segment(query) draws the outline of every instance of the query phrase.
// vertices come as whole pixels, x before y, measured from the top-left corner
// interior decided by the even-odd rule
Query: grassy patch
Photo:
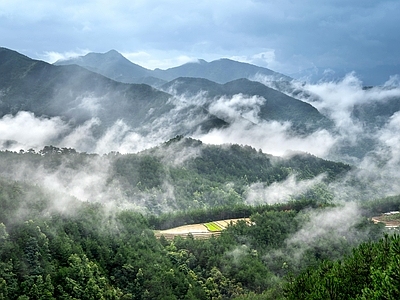
[[[217,223],[213,222],[209,222],[204,224],[209,231],[214,232],[218,231],[222,231],[223,228],[218,225]]]

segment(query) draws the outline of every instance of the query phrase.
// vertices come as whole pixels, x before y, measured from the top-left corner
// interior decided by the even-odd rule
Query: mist
[[[274,182],[266,187],[264,183],[255,183],[250,185],[248,189],[246,198],[245,203],[251,205],[258,205],[284,203],[295,199],[295,197],[300,195],[306,192],[316,185],[322,182],[326,175],[323,174],[309,180],[297,180],[296,175],[291,175],[285,180],[281,182]]]
[[[141,152],[159,145],[172,138],[179,132],[208,144],[234,144],[249,145],[266,153],[283,157],[299,152],[309,153],[322,158],[348,162],[357,167],[340,181],[330,183],[329,188],[335,197],[335,201],[350,201],[355,199],[381,197],[400,193],[400,189],[396,183],[400,178],[399,166],[400,142],[398,135],[400,128],[400,113],[394,113],[379,127],[370,128],[369,124],[358,121],[354,116],[353,110],[356,105],[384,103],[395,97],[400,97],[400,88],[395,77],[384,86],[364,88],[361,81],[352,72],[339,81],[321,82],[317,84],[301,83],[295,81],[291,83],[295,94],[288,93],[312,105],[334,122],[334,128],[317,130],[308,134],[297,135],[292,133],[290,122],[267,121],[259,118],[260,106],[267,100],[262,97],[239,94],[230,97],[222,96],[210,101],[204,92],[193,96],[174,94],[173,87],[169,92],[173,95],[168,102],[174,107],[148,124],[133,128],[124,120],[120,119],[106,126],[95,114],[101,110],[102,101],[109,101],[104,98],[100,102],[92,99],[78,102],[82,109],[92,112],[92,117],[78,126],[59,117],[40,117],[26,111],[21,111],[14,115],[6,115],[0,119],[1,150],[18,151],[32,149],[38,152],[46,145],[73,148],[80,152],[93,153],[101,156],[113,152],[124,154]],[[130,206],[142,210],[148,195],[143,194],[136,199],[130,199],[124,195],[121,183],[117,182],[109,183],[110,159],[93,158],[86,165],[75,170],[69,169],[63,165],[57,170],[51,172],[43,169],[30,170],[28,166],[17,166],[10,176],[16,180],[38,182],[51,190],[57,190],[84,201],[95,201],[103,203],[117,203],[122,206]],[[266,203],[271,204],[284,202],[305,192],[323,180],[323,175],[311,180],[297,180],[294,174],[283,181],[266,186],[262,182],[249,185],[244,202],[251,205]],[[170,147],[167,152],[159,151],[157,155],[163,162],[179,166],[187,160],[201,155],[201,147],[185,147],[181,149]],[[373,140],[373,146],[363,156],[355,157],[340,150],[344,145],[356,147],[361,137]],[[199,127],[193,132],[194,128],[208,117],[207,112],[225,121],[230,125],[206,132]],[[173,188],[166,180],[159,199],[170,199],[169,204],[174,203]],[[271,86],[270,78],[259,77],[258,81]],[[358,186],[349,184],[354,178],[359,182]],[[167,211],[175,208],[166,206],[161,209]],[[197,107],[207,107],[206,111]]]

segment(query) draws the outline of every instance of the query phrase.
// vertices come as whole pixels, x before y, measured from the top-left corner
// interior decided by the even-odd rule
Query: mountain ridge
[[[220,98],[224,96],[232,97],[239,94],[250,97],[255,96],[261,97],[266,100],[260,107],[258,115],[262,120],[269,121],[275,120],[282,122],[290,121],[297,133],[308,133],[311,131],[323,128],[328,129],[334,125],[314,107],[310,104],[289,96],[274,89],[268,87],[261,83],[242,78],[222,84],[216,83],[207,79],[202,78],[180,77],[165,84],[160,88],[170,93],[191,97],[203,92],[203,97],[208,99],[208,105],[212,105],[216,98]],[[307,115],[307,120],[303,119]]]
[[[145,84],[130,84],[118,82],[76,65],[56,66],[41,61],[33,60],[14,51],[3,48],[0,51],[0,88],[1,94],[0,117],[10,114],[15,115],[20,111],[28,111],[33,113],[38,117],[60,117],[74,126],[79,126],[93,118],[98,118],[101,122],[102,133],[120,119],[134,130],[153,130],[151,124],[162,118],[166,118],[176,106],[170,101],[171,95]],[[226,124],[200,107],[193,109],[200,118],[197,123],[192,119],[190,128],[176,126],[177,132],[172,132],[169,138],[177,134],[185,134],[197,129],[203,124],[212,129],[214,125],[220,126]],[[181,113],[177,122],[185,122],[186,115]]]
[[[241,78],[250,78],[260,74],[278,79],[290,80],[290,77],[268,69],[247,63],[235,61],[227,58],[223,58],[209,62],[201,59],[195,62],[189,62],[182,65],[163,70],[158,68],[151,70],[142,67],[128,60],[121,54],[115,50],[111,50],[105,53],[89,53],[84,56],[55,62],[55,65],[77,64],[115,80],[130,83],[144,82],[148,78],[157,78],[154,82],[155,87],[158,87],[162,81],[166,82],[181,77],[194,77],[205,78],[218,83],[224,83]],[[114,73],[116,69],[121,70],[121,74]]]

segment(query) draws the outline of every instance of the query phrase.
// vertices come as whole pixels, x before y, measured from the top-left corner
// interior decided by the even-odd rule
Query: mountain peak
[[[138,81],[138,79],[148,77],[150,71],[138,65],[133,63],[116,50],[112,49],[104,53],[96,53],[92,52],[80,57],[70,59],[56,62],[55,64],[58,65],[77,64],[87,69],[117,81],[120,81],[126,83],[134,83]]]
[[[121,57],[125,59],[126,59],[123,55],[116,50],[112,49],[102,55],[107,56],[118,58],[122,58]]]
[[[100,64],[101,63],[105,60],[104,59],[108,60],[112,59],[113,60],[127,60],[122,54],[117,51],[113,49],[103,53],[97,53],[93,52],[89,53],[82,57],[78,57],[80,58],[83,59],[87,59],[98,60]]]
[[[117,50],[113,49],[110,50],[104,54],[120,54]]]

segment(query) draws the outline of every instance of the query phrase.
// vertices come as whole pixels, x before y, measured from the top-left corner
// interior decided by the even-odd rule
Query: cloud
[[[61,141],[55,145],[61,145],[64,147],[73,148],[81,152],[94,152],[94,145],[96,145],[97,141],[93,134],[97,126],[101,125],[100,119],[96,118],[92,118],[68,133],[68,135],[64,136]]]
[[[310,180],[305,180],[299,181],[296,179],[296,175],[292,174],[285,180],[281,182],[275,182],[267,186],[263,183],[255,183],[250,185],[247,190],[246,195],[245,203],[251,205],[257,205],[283,203],[291,200],[295,197],[306,192],[310,189],[317,184],[322,182],[324,175],[320,175]]]
[[[327,208],[323,210],[314,210],[307,212],[304,217],[305,220],[301,220],[302,224],[299,230],[285,241],[287,249],[294,249],[293,253],[291,254],[291,258],[294,262],[299,261],[307,250],[317,247],[324,247],[321,241],[328,240],[332,243],[336,241],[344,240],[353,238],[353,234],[363,234],[353,231],[354,226],[361,220],[361,215],[357,205],[355,202],[349,202],[333,208]],[[302,217],[300,213],[299,217]]]
[[[45,51],[43,54],[39,55],[40,59],[41,59],[49,63],[54,63],[60,60],[65,60],[78,57],[83,56],[87,54],[92,51],[85,49],[79,49],[76,51],[69,51],[61,53],[60,52],[50,51]]]
[[[242,259],[248,255],[250,251],[249,247],[247,245],[243,244],[243,245],[235,247],[234,249],[229,251],[225,252],[225,255],[229,258],[230,262],[237,266],[239,266],[241,263]]]
[[[245,120],[236,120],[227,128],[213,130],[206,134],[196,134],[192,137],[202,140],[204,143],[213,144],[227,144],[225,143],[250,145],[257,149],[262,149],[263,152],[278,156],[284,155],[291,151],[297,151],[306,152],[321,157],[325,157],[331,148],[335,143],[335,138],[326,130],[317,131],[307,136],[295,136],[289,133],[290,123],[282,123],[274,121],[268,122],[260,120],[258,124],[254,125]]]
[[[390,76],[388,81],[385,82],[383,86],[386,87],[398,87],[399,89],[400,85],[400,77],[397,73],[396,75]]]
[[[231,123],[227,128],[215,129],[205,134],[197,132],[192,136],[209,144],[224,144],[228,143],[237,144],[250,145],[267,153],[280,156],[284,155],[289,151],[299,151],[311,153],[317,156],[321,157],[325,156],[334,144],[336,140],[328,131],[324,130],[317,131],[307,136],[295,136],[290,131],[291,124],[288,122],[266,121],[259,118],[260,105],[264,103],[265,99],[257,96],[250,97],[240,94],[229,97],[222,97],[213,101],[209,108],[210,112],[220,118]]]
[[[135,153],[140,151],[157,145],[157,144],[162,142],[161,137],[159,140],[156,136],[156,141],[149,136],[144,136],[138,133],[133,131],[126,123],[121,120],[118,120],[96,141],[93,152],[103,154],[113,151],[124,153]]]
[[[343,235],[349,231],[349,228],[353,227],[359,220],[360,211],[358,210],[358,206],[353,202],[346,203],[342,206],[320,210],[310,211],[308,215],[307,214],[308,221],[304,222],[301,229],[287,241],[288,244],[295,243],[300,243],[311,247],[321,236],[334,233],[337,235]]]
[[[31,112],[20,111],[16,116],[7,115],[0,119],[0,150],[18,151],[22,149],[27,150],[31,148],[37,151],[41,150],[45,145],[53,145],[59,147],[75,148],[77,151],[104,154],[113,151],[124,153],[130,153],[137,152],[156,145],[164,141],[165,135],[154,136],[151,140],[151,135],[147,137],[135,132],[121,120],[117,121],[102,134],[98,137],[95,133],[101,124],[99,118],[93,118],[87,121],[83,124],[74,128],[67,123],[63,121],[58,117],[51,118],[37,117]]]
[[[266,101],[264,98],[257,96],[248,97],[241,94],[238,94],[231,97],[222,97],[212,102],[209,108],[210,113],[211,113],[226,121],[231,122],[243,118],[255,124],[259,122],[258,115],[260,111],[260,106]]]
[[[394,65],[400,63],[396,50],[400,43],[400,39],[396,33],[399,21],[396,13],[399,9],[399,3],[390,0],[362,3],[358,1],[337,5],[337,1],[326,1],[322,6],[317,0],[309,0],[301,3],[253,1],[249,0],[237,2],[225,1],[177,2],[168,0],[162,1],[118,1],[110,3],[95,1],[63,1],[59,2],[43,1],[34,4],[25,0],[17,1],[1,1],[0,6],[0,31],[4,46],[20,51],[32,57],[43,57],[50,61],[64,57],[62,54],[74,49],[90,49],[96,52],[104,52],[114,48],[124,53],[137,53],[139,61],[132,60],[149,68],[163,68],[175,66],[192,58],[200,58],[212,60],[224,57],[238,57],[250,62],[266,66],[282,73],[290,74],[314,65],[320,68],[340,68],[349,71],[367,66]],[[152,53],[148,61],[140,53]]]
[[[30,112],[20,111],[15,116],[7,115],[0,119],[0,133],[2,145],[0,145],[1,149],[7,149],[17,151],[21,149],[35,148],[36,149],[55,142],[61,134],[67,132],[68,127],[59,117],[49,118],[39,118],[34,116],[34,114]]]

